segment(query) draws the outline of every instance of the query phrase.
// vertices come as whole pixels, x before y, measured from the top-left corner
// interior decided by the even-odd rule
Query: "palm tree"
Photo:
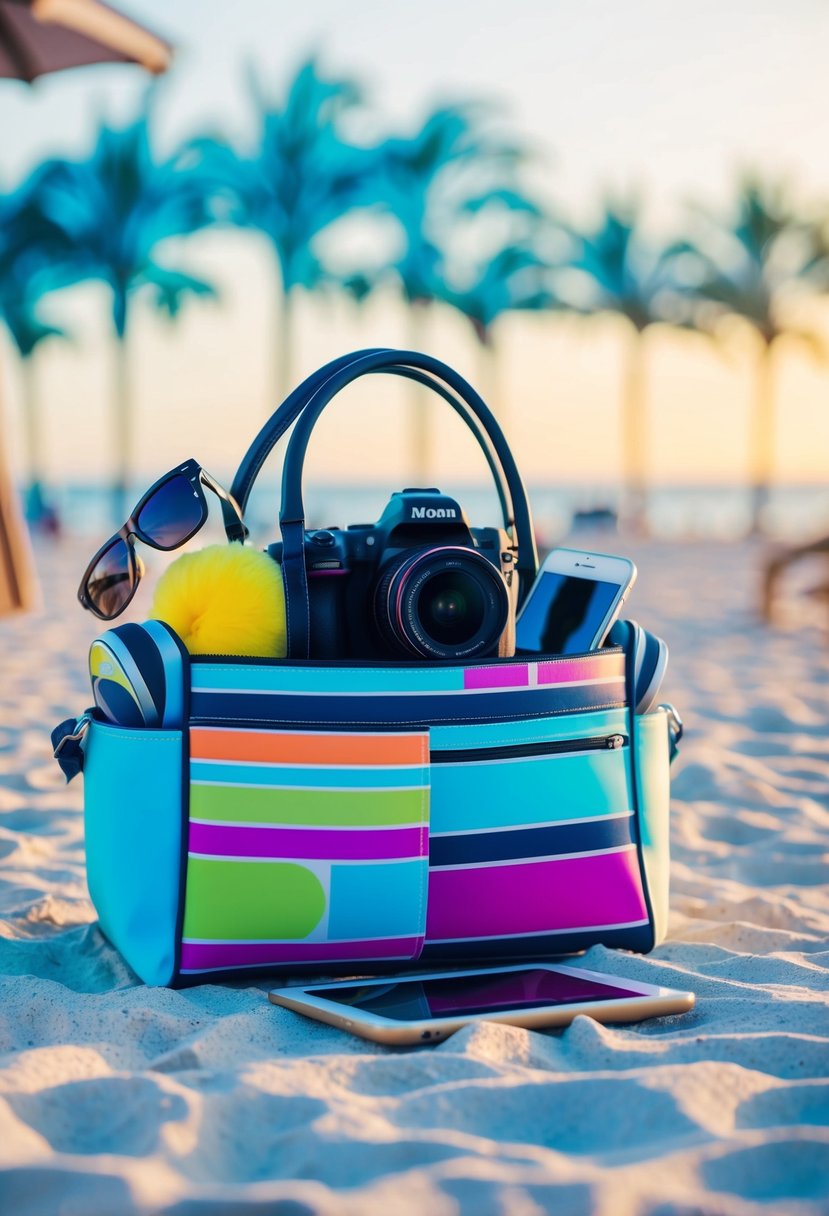
[[[44,516],[42,418],[34,377],[33,356],[42,343],[50,337],[65,338],[65,331],[43,319],[39,310],[43,294],[66,282],[62,269],[68,252],[61,231],[42,213],[37,196],[37,170],[22,186],[0,198],[0,318],[4,323],[20,356],[24,402],[24,423],[26,439],[27,503],[29,517],[36,522]]]
[[[571,254],[565,261],[565,271],[557,277],[557,289],[564,305],[583,314],[616,313],[625,319],[629,333],[622,389],[622,463],[624,512],[634,528],[644,530],[646,519],[648,469],[647,448],[646,333],[656,324],[689,325],[688,313],[682,307],[678,283],[674,273],[675,247],[657,248],[648,243],[642,234],[642,206],[637,198],[617,199],[610,197],[603,201],[601,217],[595,227],[584,233],[564,226],[572,241]]]
[[[26,497],[26,512],[29,519],[36,523],[44,516],[46,509],[43,460],[44,444],[42,411],[34,373],[34,354],[44,341],[51,338],[65,339],[69,336],[64,329],[48,322],[40,315],[39,307],[42,296],[47,289],[48,280],[31,274],[25,267],[25,259],[20,258],[15,264],[14,276],[6,274],[0,284],[0,312],[19,354],[23,397],[27,476]]]
[[[787,313],[787,307],[827,263],[826,246],[821,247],[819,228],[795,209],[785,185],[748,173],[740,181],[732,214],[722,217],[697,208],[694,215],[701,230],[699,240],[684,242],[677,250],[683,254],[693,296],[697,304],[697,325],[712,332],[719,332],[726,321],[738,319],[749,326],[758,340],[749,449],[752,533],[760,532],[763,511],[768,501],[774,469],[775,399],[775,351],[781,337],[796,337],[820,354],[823,350],[815,333],[796,324]]]
[[[134,449],[132,392],[128,347],[129,322],[135,293],[148,288],[153,306],[173,320],[188,297],[215,297],[213,284],[157,259],[156,249],[166,238],[188,235],[210,220],[199,178],[183,168],[178,154],[163,162],[156,159],[151,148],[149,115],[146,109],[135,121],[120,130],[102,125],[91,155],[84,161],[50,161],[42,168],[37,195],[45,214],[60,228],[71,248],[70,273],[74,279],[99,279],[110,287],[112,325],[116,340],[114,374],[115,444],[113,506],[120,523],[128,509],[126,495]]]
[[[539,311],[556,308],[556,299],[550,287],[549,266],[531,236],[506,241],[475,263],[462,277],[460,287],[445,282],[441,288],[441,299],[458,309],[469,321],[476,339],[480,356],[478,379],[481,394],[503,419],[505,407],[498,391],[496,333],[497,322],[505,314],[512,311]]]
[[[536,206],[517,189],[514,175],[525,154],[517,145],[494,132],[487,121],[492,111],[478,104],[468,103],[436,107],[412,136],[395,136],[384,141],[377,149],[378,201],[397,221],[403,238],[400,251],[378,275],[378,279],[394,276],[409,307],[411,330],[409,345],[418,350],[423,344],[424,322],[428,308],[436,301],[447,300],[449,273],[446,254],[447,236],[465,218],[489,216],[496,210],[536,214]],[[429,468],[431,441],[419,391],[415,388],[411,406],[410,449],[414,476],[422,482]]]
[[[273,254],[277,285],[276,320],[274,328],[274,388],[280,401],[290,386],[294,335],[293,306],[297,287],[312,290],[334,280],[314,245],[322,232],[367,197],[364,192],[371,152],[346,143],[342,131],[343,120],[359,105],[360,93],[354,81],[322,77],[315,58],[303,62],[289,83],[284,98],[278,102],[266,96],[258,81],[251,77],[251,92],[260,123],[256,147],[249,155],[241,154],[218,138],[201,138],[190,143],[188,160],[210,185],[214,219],[257,231],[264,236]]]

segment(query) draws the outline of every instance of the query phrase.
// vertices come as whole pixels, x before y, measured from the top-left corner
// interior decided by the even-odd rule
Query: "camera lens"
[[[509,609],[508,593],[501,572],[474,550],[446,546],[405,553],[385,570],[377,589],[375,607],[379,630],[396,651],[405,655],[450,659],[464,658],[495,651],[507,621]]]
[[[480,586],[474,578],[464,571],[442,571],[426,582],[420,593],[418,607],[420,619],[429,635],[441,644],[452,645],[462,644],[478,633],[484,620],[486,605]]]

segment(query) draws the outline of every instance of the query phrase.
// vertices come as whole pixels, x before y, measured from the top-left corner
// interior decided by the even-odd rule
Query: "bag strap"
[[[465,379],[441,361],[417,352],[386,350],[370,354],[336,372],[314,391],[299,418],[288,445],[283,468],[280,525],[283,543],[282,568],[286,612],[287,654],[288,658],[307,658],[310,651],[310,611],[304,549],[305,515],[302,491],[302,477],[307,446],[316,423],[325,408],[339,391],[364,374],[394,367],[404,376],[413,371],[424,372],[447,385],[463,402],[484,432],[503,473],[511,502],[513,518],[504,521],[511,528],[516,555],[516,571],[519,582],[519,605],[535,576],[537,568],[537,554],[530,510],[524,485],[507,442],[494,416],[477,393]]]
[[[327,404],[343,388],[364,374],[387,373],[403,376],[428,386],[450,404],[466,423],[483,450],[499,494],[506,529],[514,532],[521,603],[537,571],[537,556],[529,506],[520,474],[498,423],[474,389],[449,366],[424,354],[374,347],[339,358],[321,368],[294,390],[261,430],[241,463],[230,492],[244,511],[254,481],[271,450],[290,425],[299,418],[290,442],[283,470],[283,490],[280,520],[283,544],[282,568],[285,591],[288,644],[288,657],[308,657],[310,628],[307,582],[304,560],[305,519],[302,497],[302,473],[308,441],[316,421]]]
[[[77,718],[70,718],[58,724],[51,733],[51,740],[53,747],[53,754],[65,776],[68,783],[83,770],[84,765],[86,738],[94,710],[90,707]]]
[[[285,400],[255,437],[240,465],[231,488],[231,495],[244,513],[255,480],[269,454],[282,436],[294,422],[312,394],[336,371],[370,354],[374,354],[390,348],[375,348],[352,353],[332,361],[307,378]],[[513,527],[513,514],[509,490],[488,438],[465,403],[447,389],[445,385],[416,369],[393,366],[369,369],[366,374],[381,372],[405,377],[431,388],[446,400],[467,425],[483,452],[495,483],[505,527],[509,529]]]
[[[230,490],[231,495],[244,513],[254,482],[271,451],[281,437],[293,423],[306,404],[311,393],[338,370],[383,348],[371,348],[340,357],[330,362],[311,375],[292,391],[263,426],[252,442],[238,469]]]

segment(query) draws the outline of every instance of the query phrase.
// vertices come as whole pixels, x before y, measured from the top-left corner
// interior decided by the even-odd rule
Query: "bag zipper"
[[[624,746],[627,741],[626,735],[614,734],[576,739],[495,746],[491,747],[450,750],[440,749],[431,751],[430,760],[431,764],[480,762],[489,760],[512,759],[586,751],[617,750]]]
[[[502,759],[515,759],[587,751],[618,750],[628,743],[627,735],[619,733],[566,740],[512,744],[488,747],[461,749],[435,749],[430,751],[430,763],[469,763]],[[260,720],[234,720],[192,717],[190,726],[209,728],[225,728],[261,730],[275,729]],[[312,724],[304,727],[292,723],[283,728],[287,730],[319,729]]]

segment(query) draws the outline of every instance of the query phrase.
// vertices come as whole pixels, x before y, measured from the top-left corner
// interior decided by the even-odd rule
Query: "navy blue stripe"
[[[431,867],[437,867],[533,857],[547,857],[563,854],[587,852],[632,844],[632,818],[627,816],[619,819],[591,821],[584,823],[529,827],[442,836],[430,838],[429,863]]]
[[[138,623],[128,623],[114,628],[112,631],[122,642],[131,656],[146,684],[154,704],[158,708],[160,718],[165,701],[166,680],[164,660],[155,641]]]
[[[598,929],[585,929],[570,933],[505,938],[497,940],[426,943],[417,965],[442,961],[496,961],[514,963],[527,959],[548,959],[557,955],[568,955],[581,952],[596,944],[647,953],[653,946],[653,929],[651,924],[626,928]]]
[[[468,723],[534,718],[625,705],[623,686],[617,682],[567,687],[540,688],[531,692],[499,690],[470,696],[446,695],[411,696],[406,694],[387,693],[382,696],[363,697],[358,694],[338,696],[309,696],[301,694],[192,691],[191,712],[194,718],[219,721],[303,725],[426,726],[441,722]]]

